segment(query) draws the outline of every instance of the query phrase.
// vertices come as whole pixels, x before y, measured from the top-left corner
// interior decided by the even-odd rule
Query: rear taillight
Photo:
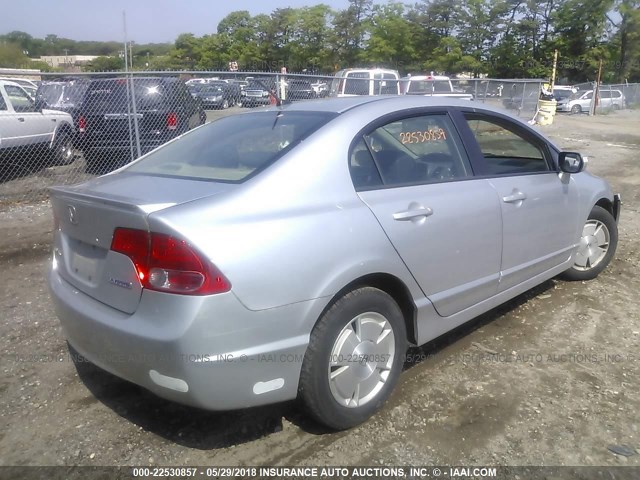
[[[218,270],[215,266],[205,259],[185,241],[165,234],[147,232],[142,230],[122,228],[117,228],[114,233],[111,250],[128,256],[135,266],[138,277],[143,287],[152,290],[181,294],[206,295],[226,292],[230,290],[231,286],[229,282]]]
[[[167,117],[167,129],[169,130],[173,130],[177,129],[178,123],[178,117],[176,113],[169,113]]]
[[[80,133],[84,133],[86,131],[87,123],[86,119],[84,116],[80,116],[78,120],[78,129]]]

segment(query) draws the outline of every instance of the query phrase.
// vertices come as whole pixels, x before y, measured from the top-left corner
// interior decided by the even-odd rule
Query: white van
[[[588,90],[581,94],[580,91],[572,97],[558,101],[557,107],[557,111],[569,112],[574,113],[589,112],[590,107],[593,96],[593,90]],[[607,109],[612,108],[617,110],[625,107],[625,98],[621,90],[599,89],[598,108],[603,108]]]
[[[330,89],[330,96],[343,97],[362,95],[400,95],[400,84],[398,71],[387,69],[354,69],[343,69],[336,73]]]

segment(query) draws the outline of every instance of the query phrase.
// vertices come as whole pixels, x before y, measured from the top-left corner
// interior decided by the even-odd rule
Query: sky
[[[349,5],[347,0],[165,0],[16,0],[4,3],[0,17],[0,35],[16,30],[25,32],[36,38],[44,38],[48,33],[75,40],[124,41],[122,11],[126,11],[128,38],[138,43],[150,43],[173,42],[180,33],[192,33],[199,36],[216,32],[217,25],[230,11],[247,10],[253,15],[261,13],[270,13],[277,8],[291,7],[296,8],[323,3],[335,9],[342,9]]]

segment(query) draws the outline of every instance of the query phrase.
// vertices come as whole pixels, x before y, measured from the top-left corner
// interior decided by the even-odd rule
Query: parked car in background
[[[200,101],[204,109],[226,109],[235,104],[235,97],[232,91],[226,83],[220,85],[216,83],[208,83],[204,84],[193,84],[188,87],[192,96]]]
[[[578,89],[572,86],[554,85],[552,93],[554,98],[557,102],[565,101],[569,99],[577,93]]]
[[[329,95],[329,87],[326,81],[322,80],[318,80],[314,82],[311,83],[312,87],[316,93],[317,97],[322,98],[323,98]]]
[[[449,77],[445,76],[427,75],[415,75],[405,77],[401,79],[401,93],[407,95],[438,96],[442,97],[457,98],[463,100],[473,100],[473,95],[468,93],[460,92],[456,91],[453,86]]]
[[[34,100],[19,84],[11,81],[0,80],[0,165],[10,164],[29,168],[43,166],[53,163],[59,165],[65,165],[75,161],[72,139],[74,129],[72,117],[68,113],[42,108]]]
[[[229,410],[300,399],[312,417],[335,430],[361,424],[383,406],[401,375],[408,344],[422,345],[561,273],[572,280],[594,279],[611,262],[616,249],[620,199],[605,181],[586,172],[580,153],[562,151],[538,131],[495,108],[448,98],[416,96],[360,97],[303,102],[220,118],[164,146],[115,173],[79,185],[52,188],[51,195],[55,224],[52,261],[48,281],[61,325],[71,347],[97,366],[170,400],[205,409]]]
[[[79,127],[78,123],[80,115],[80,111],[86,90],[90,81],[89,79],[74,79],[76,80],[58,81],[44,81],[39,86],[35,97],[36,103],[43,106],[43,108],[67,112],[72,116],[74,128],[74,144],[79,148]]]
[[[275,84],[269,82],[257,81],[252,78],[241,92],[241,96],[239,106],[244,107],[253,107],[269,105],[275,102],[274,92],[276,92],[276,88]]]
[[[313,99],[318,97],[316,90],[312,85],[311,81],[304,79],[292,78],[288,80],[286,99],[293,101],[309,99]]]
[[[347,69],[338,71],[331,83],[330,92],[330,96],[343,97],[361,95],[400,95],[400,89],[399,74],[397,70],[382,69]]]
[[[22,78],[17,78],[9,77],[7,78],[0,78],[0,81],[8,81],[16,83],[20,86],[28,93],[31,98],[35,99],[36,92],[39,85],[34,81],[28,79]]]
[[[579,92],[558,102],[557,110],[563,112],[570,112],[575,114],[589,111],[593,96],[593,90],[588,90],[584,92]],[[598,108],[613,109],[617,110],[625,108],[625,98],[622,91],[615,89],[611,90],[607,89],[599,89]]]
[[[184,82],[174,77],[137,77],[131,80],[125,78],[93,79],[86,90],[78,122],[87,170],[94,173],[115,168],[138,157],[137,146],[139,141],[141,154],[146,153],[187,131],[206,122],[206,115],[200,103],[191,96]]]

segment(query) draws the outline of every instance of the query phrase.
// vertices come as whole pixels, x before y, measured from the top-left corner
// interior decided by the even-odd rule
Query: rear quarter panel
[[[233,291],[248,309],[259,310],[324,297],[331,297],[351,281],[367,274],[383,272],[396,276],[406,284],[414,298],[422,296],[419,289],[371,212],[356,194],[349,174],[347,153],[351,142],[358,129],[342,119],[336,119],[255,178],[217,199],[205,199],[154,213],[148,218],[152,231],[176,231],[191,241],[216,265],[231,282]]]

